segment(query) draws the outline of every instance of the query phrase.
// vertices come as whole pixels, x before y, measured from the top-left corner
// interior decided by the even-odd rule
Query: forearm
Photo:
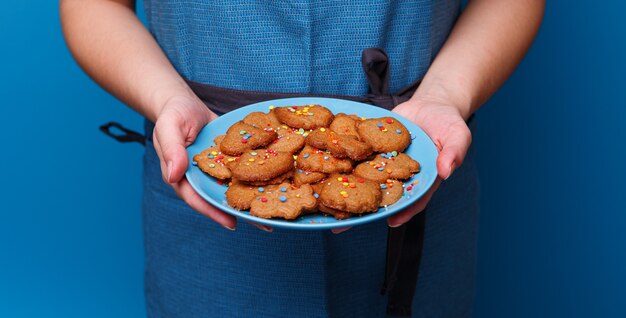
[[[195,96],[168,60],[154,39],[134,14],[134,0],[61,0],[61,17],[64,35],[71,52],[79,64],[96,82],[124,102],[153,121],[155,121],[162,107],[168,99],[177,96]]]
[[[543,14],[544,0],[472,0],[462,14],[446,42],[435,59],[414,96],[415,99],[447,100],[459,108],[461,115],[466,119],[482,105],[503,83],[513,71],[530,46],[538,30]]]

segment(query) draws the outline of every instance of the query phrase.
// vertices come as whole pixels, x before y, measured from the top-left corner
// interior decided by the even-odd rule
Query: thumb
[[[471,143],[471,133],[469,129],[465,124],[461,128],[451,131],[442,143],[442,148],[437,159],[437,169],[440,177],[445,180],[451,176],[455,169],[461,165]]]
[[[163,116],[155,123],[154,134],[153,132],[155,148],[160,159],[162,175],[164,180],[170,184],[179,182],[183,177],[188,165],[188,156],[185,147],[185,141],[188,137],[183,129],[184,125],[180,123],[174,118],[167,116]]]

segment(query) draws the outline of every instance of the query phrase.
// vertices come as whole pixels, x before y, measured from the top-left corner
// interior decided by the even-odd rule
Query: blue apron
[[[149,317],[380,317],[386,315],[387,297],[378,293],[384,276],[387,229],[384,221],[357,227],[338,236],[327,232],[305,232],[277,229],[272,233],[264,233],[242,221],[235,232],[228,231],[187,207],[161,179],[158,161],[151,139],[152,123],[146,122],[147,137],[144,172],[144,235],[146,254],[145,289]],[[391,61],[400,61],[390,65],[389,91],[396,91],[422,76],[446,35],[445,27],[411,37],[401,31],[412,26],[417,34],[424,23],[434,24],[436,19],[449,30],[458,11],[448,2],[448,10],[427,1],[381,1],[360,13],[329,2],[313,4],[301,0],[285,3],[250,1],[240,5],[236,1],[198,2],[191,8],[189,3],[181,1],[145,1],[151,30],[172,62],[183,76],[195,83],[211,84],[232,89],[365,96],[368,90],[368,82],[360,68],[358,47],[353,43],[343,47],[339,40],[346,37],[358,41],[375,37],[390,54]],[[413,302],[413,315],[417,317],[461,317],[470,315],[473,301],[478,186],[471,153],[463,165],[439,190],[429,204],[419,282]],[[366,27],[354,18],[367,17]],[[276,14],[289,21],[278,20]]]

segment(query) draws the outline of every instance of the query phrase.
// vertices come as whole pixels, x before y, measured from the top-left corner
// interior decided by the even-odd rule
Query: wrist
[[[152,122],[156,121],[167,105],[174,104],[182,104],[190,106],[195,104],[204,106],[199,109],[201,112],[205,111],[210,114],[210,111],[206,108],[202,102],[182,79],[181,81],[175,83],[157,87],[152,92],[148,97],[146,104],[145,102],[146,108],[145,114]]]
[[[460,116],[465,120],[466,120],[472,115],[474,107],[474,103],[473,99],[464,87],[468,87],[467,85],[463,85],[461,80],[456,84],[448,82],[444,83],[444,82],[426,77],[415,93],[412,95],[411,101],[415,102],[417,105],[421,105],[430,103],[443,104],[451,106],[458,110]]]
[[[195,95],[174,95],[169,97],[161,108],[160,112],[157,116],[157,120],[165,114],[174,112],[187,119],[191,123],[195,123],[193,124],[203,126],[217,117],[204,103],[201,99]]]

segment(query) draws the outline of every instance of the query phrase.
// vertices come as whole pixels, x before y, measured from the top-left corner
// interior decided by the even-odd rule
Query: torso
[[[367,93],[367,83],[360,64],[361,50],[375,46],[386,50],[391,62],[391,87],[392,92],[422,77],[451,29],[459,10],[459,0],[426,1],[416,0],[391,1],[387,0],[338,2],[334,1],[254,1],[230,0],[212,1],[146,0],[145,4],[149,28],[177,70],[187,79],[202,83],[234,89],[326,94],[363,95]]]

